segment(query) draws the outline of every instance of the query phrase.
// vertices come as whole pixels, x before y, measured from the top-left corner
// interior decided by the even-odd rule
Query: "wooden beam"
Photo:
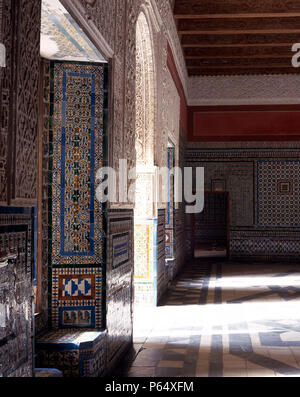
[[[204,34],[212,32],[215,34],[218,32],[226,34],[229,32],[245,32],[263,33],[267,32],[280,33],[294,33],[299,31],[300,23],[300,17],[295,17],[291,18],[268,18],[260,19],[262,18],[242,19],[220,19],[184,20],[178,21],[178,30],[180,34]]]
[[[256,58],[265,57],[291,57],[293,54],[291,50],[291,45],[286,46],[282,46],[258,47],[226,47],[218,48],[214,47],[206,48],[198,48],[194,47],[189,48],[185,48],[184,52],[186,59],[193,59],[214,58],[241,57],[239,58],[248,57],[258,57]]]
[[[221,1],[203,0],[176,0],[174,11],[175,16],[184,15],[202,15],[231,14],[268,14],[300,13],[300,4],[299,0],[291,0],[287,1],[279,0],[225,0]]]
[[[212,31],[206,30],[200,30],[196,31],[192,30],[188,31],[178,31],[179,36],[180,35],[208,35],[212,33],[212,34],[217,35],[243,35],[248,34],[246,35],[268,34],[279,34],[277,35],[286,34],[298,34],[299,36],[300,30],[300,29],[281,29],[283,30],[275,29],[260,29],[258,30],[216,30]]]
[[[257,18],[263,19],[268,18],[283,18],[300,17],[300,12],[298,12],[293,13],[250,13],[238,14],[240,13],[232,14],[182,14],[174,15],[175,20],[191,19],[195,20],[198,19],[241,19],[246,18],[244,19]]]
[[[206,68],[247,68],[251,67],[256,68],[265,68],[272,67],[270,68],[285,67],[292,67],[291,58],[270,58],[268,59],[264,58],[260,59],[256,58],[248,59],[250,58],[229,58],[215,59],[217,58],[209,59],[192,59],[186,60],[187,69]]]
[[[291,59],[291,55],[277,55],[273,54],[271,55],[254,55],[234,56],[229,56],[231,55],[226,56],[222,56],[218,55],[214,56],[186,56],[185,59],[188,60],[205,60],[224,59]]]
[[[199,70],[203,69],[207,70],[212,69],[226,69],[249,69],[247,68],[256,69],[277,69],[288,68],[295,69],[295,73],[298,69],[299,73],[300,71],[298,68],[294,68],[290,65],[285,64],[285,65],[273,63],[274,64],[270,64],[264,63],[266,64],[248,65],[233,65],[229,64],[225,65],[220,65],[214,66],[216,65],[209,66],[211,65],[196,66],[198,65],[192,66],[187,66],[188,71],[189,70]]]
[[[258,33],[252,34],[254,33],[249,34],[245,33],[241,34],[232,33],[234,34],[216,34],[212,33],[210,34],[202,34],[184,35],[182,38],[182,46],[189,46],[194,45],[199,46],[208,45],[213,46],[220,45],[224,46],[225,45],[247,45],[252,44],[256,45],[261,44],[267,44],[275,46],[279,43],[290,43],[292,44],[300,42],[300,35],[294,33],[288,34],[284,33],[282,34],[270,33],[264,34]]]
[[[295,74],[300,75],[300,69],[290,68],[247,68],[249,69],[244,68],[230,69],[231,68],[223,69],[218,68],[216,69],[189,69],[188,72],[190,76],[217,76],[240,75],[269,75]]]
[[[247,43],[218,43],[208,43],[210,44],[202,43],[195,44],[191,43],[185,44],[183,42],[182,47],[185,49],[214,49],[235,48],[271,48],[276,46],[277,47],[288,47],[292,48],[294,42],[281,42],[283,43],[277,42],[279,43],[255,43],[251,44]]]

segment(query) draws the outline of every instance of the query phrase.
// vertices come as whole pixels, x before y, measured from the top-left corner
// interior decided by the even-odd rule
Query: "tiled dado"
[[[281,259],[279,260],[288,259],[298,259],[300,254],[300,240],[299,233],[288,231],[260,231],[262,232],[254,231],[238,231],[234,232],[231,232],[230,245],[230,254],[232,258],[258,258],[263,260],[272,259],[270,260]]]
[[[132,329],[133,325],[132,321],[133,279],[134,260],[133,247],[133,231],[134,223],[132,210],[123,210],[109,210],[107,218],[107,228],[108,232],[107,245],[106,289],[106,318],[107,340],[107,370],[113,369],[114,364],[120,357],[132,344]]]
[[[159,300],[166,290],[168,280],[166,264],[166,243],[165,220],[165,210],[163,209],[158,211],[157,235],[157,270],[156,268],[157,276],[157,302]]]
[[[165,257],[165,210],[160,210],[157,219],[135,219],[135,266],[134,279],[135,291],[135,304],[141,304],[156,305],[158,300],[165,290],[167,281],[166,270]]]

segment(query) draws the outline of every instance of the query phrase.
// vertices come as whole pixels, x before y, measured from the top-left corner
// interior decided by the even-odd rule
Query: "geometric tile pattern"
[[[236,258],[247,257],[272,260],[279,255],[283,259],[289,260],[297,257],[300,251],[299,240],[296,231],[300,225],[300,210],[298,204],[300,200],[300,171],[299,150],[286,148],[282,149],[243,149],[237,148],[227,149],[225,146],[219,149],[204,149],[188,150],[185,155],[186,165],[192,167],[203,166],[205,170],[205,188],[208,192],[213,188],[216,181],[224,182],[230,198],[230,256]],[[191,256],[193,235],[192,226],[189,217],[185,217],[188,223],[187,248]]]
[[[278,194],[286,195],[292,195],[293,193],[293,180],[279,180],[277,183],[277,190]]]
[[[101,268],[52,268],[52,325],[53,329],[78,328],[101,328],[102,324],[102,285],[103,281]]]
[[[300,211],[299,207],[300,195],[300,161],[258,161],[258,174],[257,178],[258,184],[258,223],[262,226],[284,226],[291,227],[300,225]]]
[[[239,232],[231,232],[230,245],[230,249],[231,257],[240,257],[245,256],[253,258],[258,258],[261,260],[268,260],[280,257],[284,259],[298,259],[300,252],[300,237],[297,232],[277,231],[260,232],[256,231],[248,232],[237,231]]]
[[[66,277],[61,279],[62,283],[62,287],[60,291],[61,293],[61,298],[72,299],[84,298],[91,297],[95,294],[92,293],[92,285],[95,280],[94,278],[83,278],[70,276],[72,277]]]
[[[260,263],[201,262],[196,260],[184,269],[184,273],[176,280],[164,302],[164,307],[141,309],[137,314],[135,340],[137,353],[126,368],[120,366],[120,374],[131,377],[251,377],[300,376],[300,319],[299,312],[300,290],[300,273],[298,263],[283,264],[279,263],[264,264]]]
[[[53,265],[101,264],[103,260],[103,222],[102,207],[96,198],[95,190],[96,186],[96,173],[103,165],[103,116],[104,94],[104,67],[100,65],[87,65],[55,62],[53,68],[54,77],[53,86],[54,93],[52,125],[52,155],[53,153],[51,180],[52,220],[52,261]]]

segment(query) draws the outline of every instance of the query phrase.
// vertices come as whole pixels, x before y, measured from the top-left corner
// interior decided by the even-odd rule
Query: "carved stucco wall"
[[[191,77],[188,82],[188,88],[189,106],[228,105],[256,105],[279,104],[300,104],[300,75],[262,75],[260,76],[225,76],[203,77]]]
[[[167,152],[167,137],[161,132],[168,130],[163,126],[168,117],[166,113],[172,112],[167,101],[163,100],[163,91],[168,88],[167,57],[167,43],[169,42],[174,54],[176,63],[184,88],[187,94],[187,83],[188,79],[183,55],[169,1],[165,0],[113,0],[95,1],[77,0],[72,3],[73,11],[68,2],[62,1],[70,13],[74,15],[74,8],[83,9],[85,13],[84,18],[95,25],[114,53],[112,70],[113,82],[111,97],[113,105],[113,111],[111,116],[110,164],[117,170],[119,158],[127,158],[130,166],[135,164],[135,89],[136,22],[141,10],[145,12],[152,31],[153,43],[156,94],[155,99],[156,103],[155,128],[156,133],[155,140],[155,165],[160,166],[162,161],[166,166]]]
[[[34,205],[36,194],[36,178],[37,170],[36,165],[37,133],[37,110],[39,63],[40,17],[40,1],[29,1],[21,0],[16,3],[10,0],[2,0],[1,5],[1,15],[2,21],[1,25],[0,40],[6,47],[6,68],[0,68],[0,117],[1,121],[0,130],[0,200],[2,204],[27,206]]]

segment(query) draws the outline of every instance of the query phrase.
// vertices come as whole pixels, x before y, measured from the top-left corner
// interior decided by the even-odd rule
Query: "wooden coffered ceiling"
[[[171,4],[174,10],[174,16],[185,57],[189,75],[203,76],[214,75],[279,74],[300,73],[300,68],[293,68],[291,62],[293,54],[291,45],[300,42],[300,0],[174,0]]]

